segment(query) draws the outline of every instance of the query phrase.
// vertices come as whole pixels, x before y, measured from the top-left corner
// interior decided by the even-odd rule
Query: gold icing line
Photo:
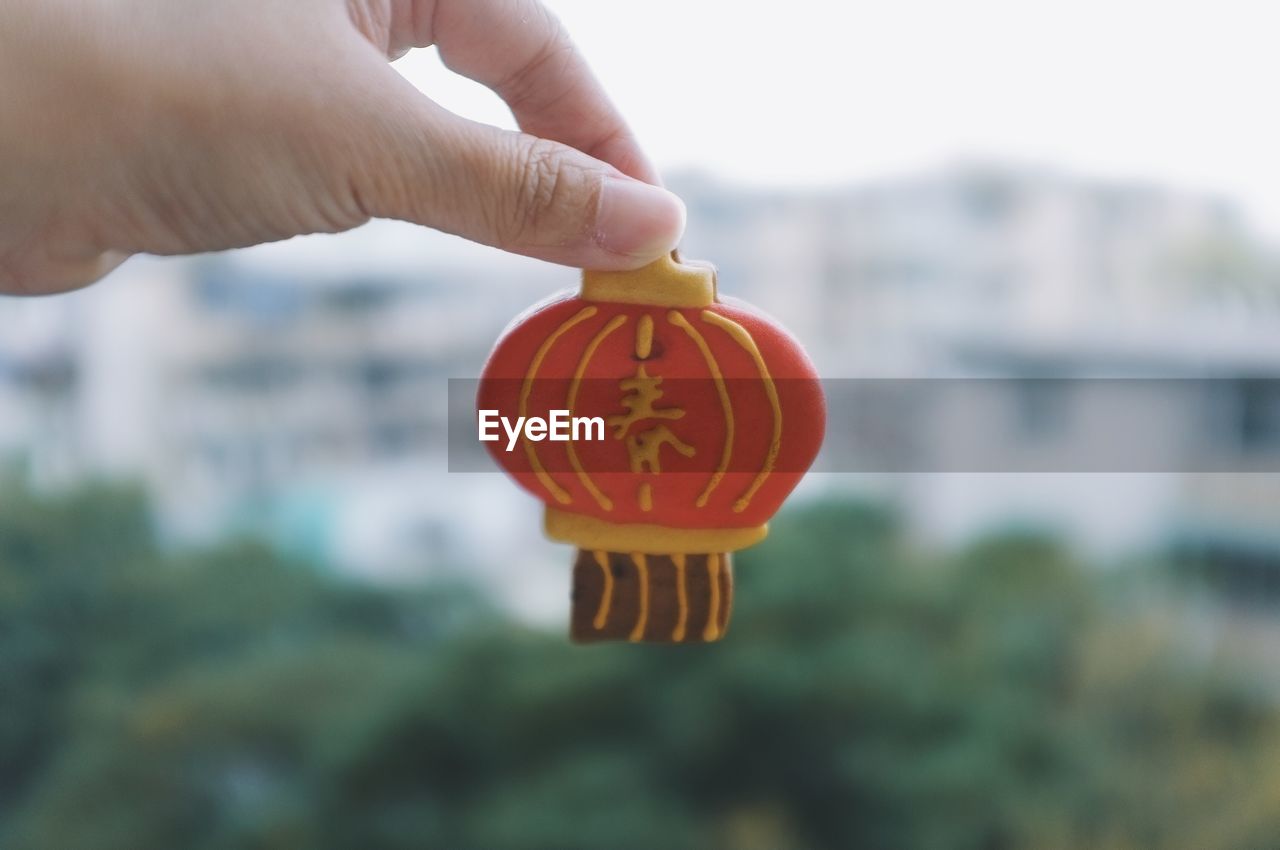
[[[685,571],[686,562],[685,555],[681,553],[677,553],[670,556],[676,568],[678,609],[678,619],[672,634],[672,640],[677,642],[684,641],[688,614],[688,604]]]
[[[639,607],[636,622],[629,636],[630,641],[637,642],[642,640],[647,623],[649,604],[649,585],[646,555],[642,553],[632,553],[631,557],[637,569],[639,585]]]
[[[718,622],[720,601],[719,572],[719,553],[711,553],[706,556],[709,579],[710,595],[708,619],[704,629],[703,637],[707,642],[716,640],[721,636]]]
[[[643,511],[647,512],[651,511],[653,506],[652,501],[652,492],[650,483],[646,482],[639,485],[638,499],[639,505]]]
[[[627,321],[627,316],[619,315],[610,320],[592,339],[584,351],[570,385],[566,402],[570,417],[572,418],[578,392],[587,367],[599,346],[607,336]],[[566,443],[566,449],[570,463],[580,481],[605,511],[612,510],[612,501],[600,491],[583,468],[577,456],[572,439]]]
[[[738,513],[744,511],[754,496],[772,471],[780,451],[782,428],[782,413],[776,387],[765,362],[754,340],[746,328],[730,319],[709,310],[704,310],[701,314],[703,320],[724,330],[738,344],[751,355],[761,376],[773,412],[773,434],[764,465],[751,484],[739,499],[734,503],[733,510]]]
[[[641,360],[649,358],[651,354],[653,337],[653,320],[650,315],[645,314],[640,317],[637,327],[635,354]]]
[[[711,493],[720,483],[729,467],[735,434],[735,421],[731,404],[720,367],[704,338],[685,318],[680,312],[672,310],[668,315],[668,321],[684,330],[700,351],[712,376],[722,408],[725,424],[725,436],[720,463],[695,503],[698,508],[705,507]]]
[[[603,573],[604,585],[600,602],[594,620],[594,627],[598,630],[603,629],[607,623],[613,594],[614,580],[608,561],[607,553],[596,549],[593,553],[595,561]]]
[[[599,310],[593,306],[587,306],[560,325],[540,346],[531,362],[523,383],[519,399],[519,416],[523,418],[527,416],[528,399],[532,389],[532,383],[545,357],[551,348],[562,335],[581,322],[594,316]],[[522,436],[522,440],[531,466],[539,482],[543,484],[556,500],[562,504],[569,504],[572,500],[570,494],[556,483],[546,471],[539,459],[531,441]]]

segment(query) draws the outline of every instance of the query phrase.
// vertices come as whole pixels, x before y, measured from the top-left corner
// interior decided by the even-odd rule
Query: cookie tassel
[[[731,555],[722,553],[656,555],[644,553],[578,549],[574,567],[571,600],[571,638],[576,642],[623,641],[657,643],[713,642],[725,636],[731,614],[733,594]]]

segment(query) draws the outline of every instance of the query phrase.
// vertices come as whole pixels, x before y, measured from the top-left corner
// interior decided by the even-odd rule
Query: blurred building
[[[10,474],[20,474],[39,484],[51,485],[77,479],[83,470],[80,439],[83,423],[78,412],[79,370],[68,335],[73,304],[62,302],[7,299],[0,303],[0,470],[7,466],[18,468]]]
[[[949,542],[970,536],[974,530],[1018,523],[1048,529],[1107,554],[1157,547],[1183,554],[1208,554],[1218,560],[1246,553],[1280,566],[1280,351],[1280,337],[1269,322],[1200,321],[1123,335],[1082,332],[1073,339],[1030,337],[1016,333],[948,338],[954,376],[932,405],[901,425],[924,458],[921,467],[959,470],[955,473],[892,477],[919,528]]]
[[[726,187],[704,179],[686,179],[672,185],[690,203],[688,253],[715,258],[724,291],[742,295],[778,316],[809,343],[825,376],[864,375],[869,372],[934,371],[949,358],[931,345],[940,334],[992,332],[1077,339],[1108,325],[1126,331],[1164,326],[1171,318],[1193,317],[1202,328],[1222,317],[1280,315],[1280,254],[1258,240],[1227,201],[1146,185],[1084,180],[1046,170],[988,166],[960,166],[877,184],[829,191],[782,192]]]

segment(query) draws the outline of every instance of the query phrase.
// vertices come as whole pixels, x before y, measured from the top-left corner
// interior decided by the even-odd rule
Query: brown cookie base
[[[576,642],[622,641],[667,643],[716,641],[724,636],[731,614],[733,590],[731,557],[726,553],[675,555],[648,555],[579,549],[574,567],[571,601],[571,639]]]

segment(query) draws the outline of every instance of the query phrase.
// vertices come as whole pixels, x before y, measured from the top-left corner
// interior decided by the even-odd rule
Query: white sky
[[[1140,178],[1233,196],[1273,235],[1280,236],[1280,121],[1276,108],[1280,69],[1280,3],[1270,0],[1074,0],[1065,3],[1028,0],[796,0],[774,3],[719,0],[548,0],[573,35],[661,168],[696,167],[734,179],[771,184],[830,184],[926,168],[958,158],[1000,158],[1058,166],[1090,175]],[[433,51],[417,51],[397,63],[402,72],[436,100],[468,117],[513,127],[505,108],[488,92],[443,70]]]

